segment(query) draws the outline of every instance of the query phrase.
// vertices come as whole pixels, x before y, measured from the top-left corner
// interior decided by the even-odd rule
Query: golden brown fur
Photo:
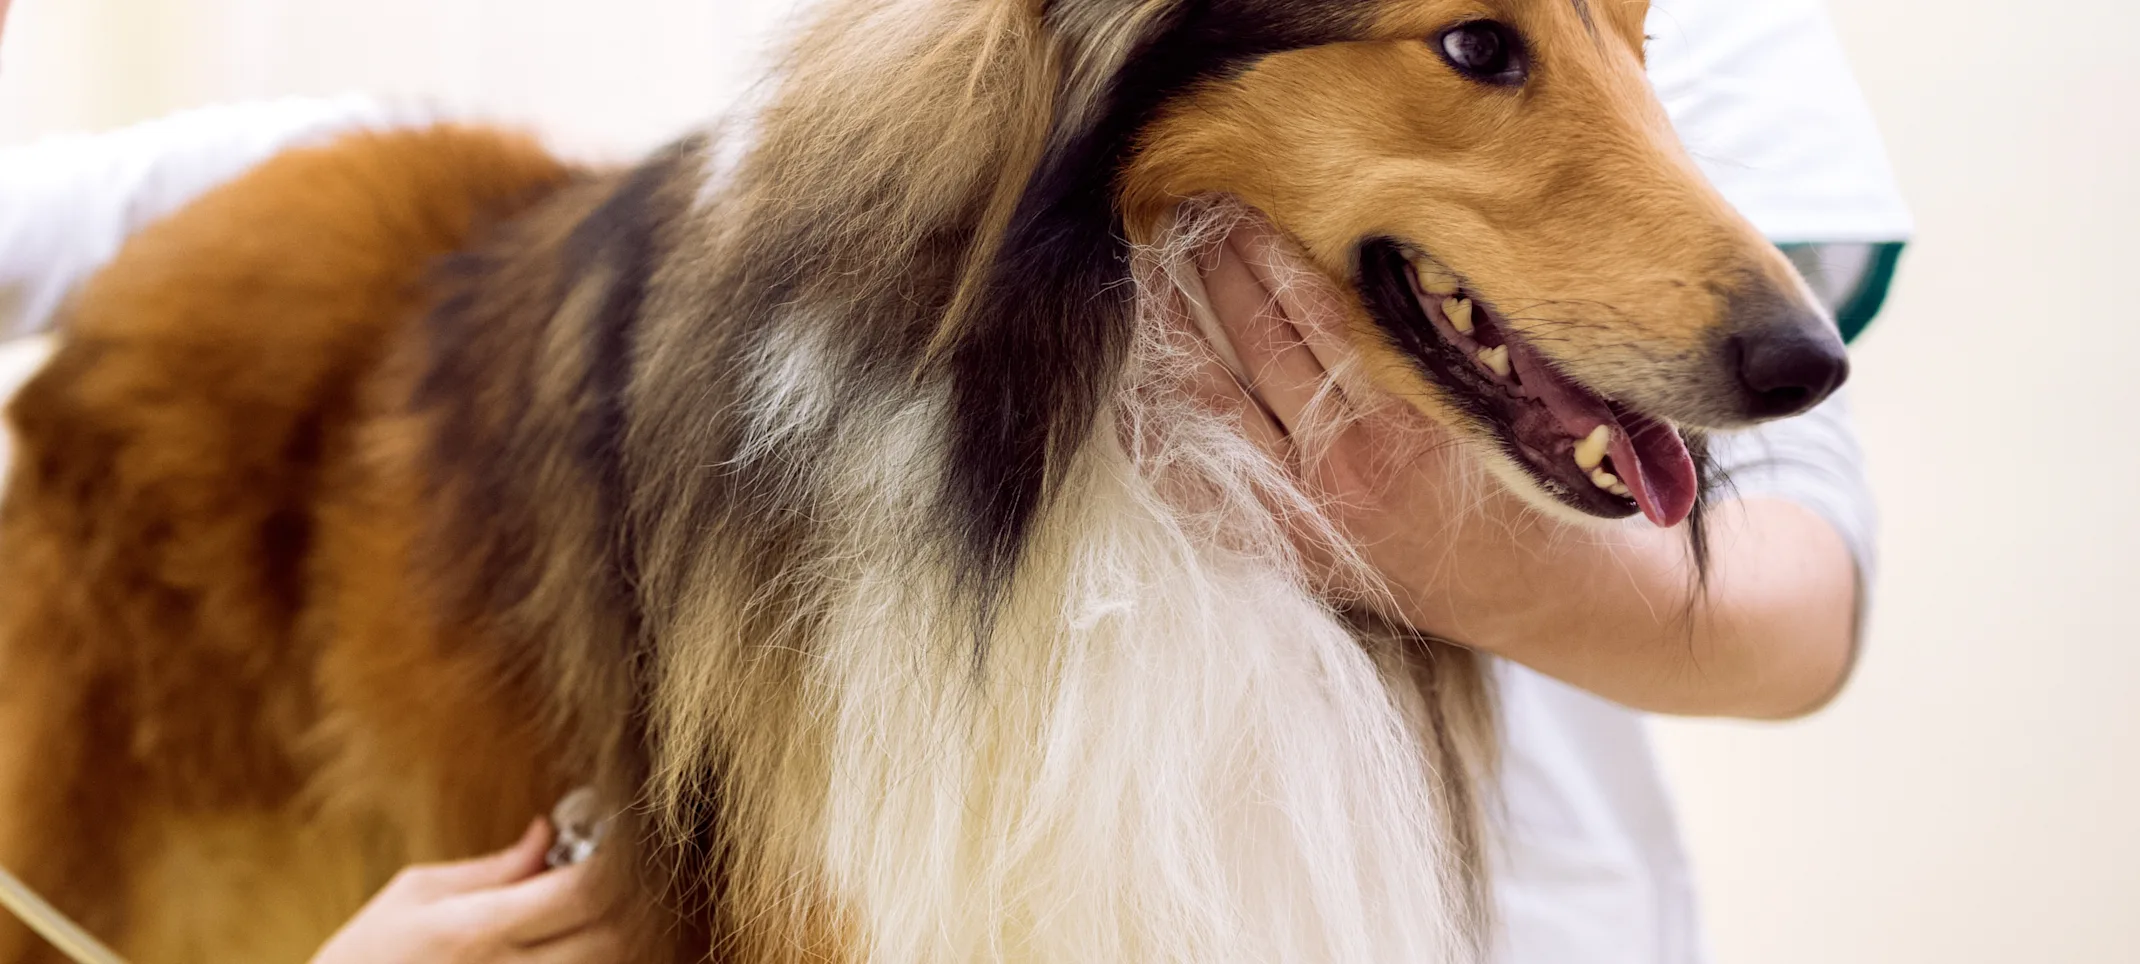
[[[450,128],[354,138],[332,150],[292,152],[146,232],[74,304],[63,348],[11,408],[28,447],[12,478],[0,566],[0,674],[7,731],[0,860],[140,960],[287,959],[303,955],[403,861],[467,854],[506,841],[564,786],[525,687],[489,660],[447,650],[446,616],[403,561],[419,527],[420,472],[388,427],[363,428],[386,359],[430,295],[421,283],[430,261],[566,183],[572,175],[525,140]],[[0,922],[0,959],[38,959],[12,921]]]

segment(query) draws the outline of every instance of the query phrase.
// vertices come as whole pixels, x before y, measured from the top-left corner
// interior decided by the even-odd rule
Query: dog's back
[[[421,376],[422,320],[437,292],[436,262],[536,204],[582,206],[602,189],[519,137],[448,127],[353,136],[329,147],[288,153],[140,235],[78,297],[65,318],[61,348],[10,409],[21,444],[0,530],[0,775],[0,861],[130,956],[156,962],[301,959],[404,860],[459,855],[507,840],[562,789],[531,711],[479,641],[486,629],[453,620],[406,563],[421,525],[417,505],[427,485],[412,456],[419,428],[398,403]],[[0,918],[0,961],[32,961],[48,953],[12,921]]]

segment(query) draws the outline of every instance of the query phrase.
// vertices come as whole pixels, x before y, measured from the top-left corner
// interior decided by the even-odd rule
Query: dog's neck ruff
[[[955,580],[898,536],[935,491],[948,399],[930,385],[866,412],[834,412],[842,349],[795,329],[776,339],[752,385],[742,458],[764,458],[837,418],[839,442],[816,458],[820,505],[839,506],[844,518],[818,518],[842,553],[811,574],[838,589],[815,598],[806,714],[823,757],[822,809],[793,831],[799,872],[821,881],[861,959],[892,964],[963,960],[1196,962],[1452,962],[1472,959],[1479,927],[1468,916],[1468,866],[1436,792],[1432,713],[1416,682],[1418,651],[1369,641],[1314,594],[1269,501],[1287,475],[1232,424],[1179,390],[1190,361],[1178,336],[1191,323],[1172,277],[1193,269],[1194,242],[1139,254],[1139,332],[1132,356],[1092,436],[1066,471],[1007,592],[983,660],[974,662]]]
[[[825,859],[835,891],[862,914],[872,961],[913,962],[952,959],[1389,962],[1461,960],[1466,923],[1443,915],[1459,903],[1448,841],[1438,837],[1419,729],[1392,677],[1294,575],[1246,552],[1217,548],[1201,521],[1177,512],[1119,446],[1100,439],[1047,524],[1000,624],[980,679],[929,671],[912,654],[945,646],[937,601],[915,598],[911,575],[891,567],[855,586],[827,635],[824,684],[836,705]]]

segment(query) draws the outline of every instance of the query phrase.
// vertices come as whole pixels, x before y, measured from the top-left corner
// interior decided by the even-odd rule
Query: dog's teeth
[[[1446,298],[1442,304],[1442,309],[1453,327],[1460,333],[1466,335],[1472,334],[1475,328],[1473,320],[1473,305],[1470,300],[1462,298]]]
[[[1507,346],[1506,345],[1483,349],[1476,355],[1480,363],[1491,370],[1497,375],[1503,377],[1510,376],[1512,369]]]
[[[1610,487],[1608,491],[1617,496],[1627,498],[1631,498],[1631,491],[1623,482]]]
[[[1574,447],[1574,458],[1579,467],[1587,472],[1598,469],[1607,453],[1611,438],[1611,428],[1607,425],[1601,424]]]
[[[1460,289],[1460,284],[1455,275],[1437,263],[1422,259],[1411,262],[1422,290],[1431,295],[1445,297],[1456,294]]]
[[[1590,479],[1596,487],[1609,491],[1622,486],[1621,482],[1616,476],[1601,469],[1591,471]]]

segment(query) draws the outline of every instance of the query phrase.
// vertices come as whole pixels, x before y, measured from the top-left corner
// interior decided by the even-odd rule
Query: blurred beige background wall
[[[2140,6],[2124,0],[2079,0],[2047,7],[1983,0],[1828,0],[1918,218],[1918,233],[1887,312],[1856,352],[1859,409],[1883,510],[1883,568],[1867,651],[1851,691],[1824,716],[1785,728],[1680,723],[1660,726],[1723,964],[2042,962],[2104,964],[2140,963],[2140,445],[2123,441],[2140,408],[2140,314],[2128,300],[2140,218]]]
[[[1721,964],[2123,964],[2140,961],[2140,441],[2140,323],[2127,297],[2140,219],[2140,6],[2125,0],[2078,0],[2045,9],[1981,0],[1829,0],[1921,224],[1889,311],[1858,349],[1858,402],[1885,511],[1884,567],[1863,666],[1845,699],[1814,721],[1779,727],[1693,722],[1658,724],[1666,765],[1678,790]],[[102,128],[209,101],[356,90],[402,95],[537,126],[569,150],[615,156],[655,144],[737,96],[762,65],[758,39],[781,19],[788,0],[20,0],[0,59],[0,144],[64,130]]]
[[[0,59],[0,144],[57,132],[104,128],[200,104],[239,99],[362,92],[532,125],[569,150],[601,154],[639,151],[676,135],[742,94],[767,64],[765,39],[792,18],[796,0],[605,0],[598,4],[560,0],[17,0]]]

